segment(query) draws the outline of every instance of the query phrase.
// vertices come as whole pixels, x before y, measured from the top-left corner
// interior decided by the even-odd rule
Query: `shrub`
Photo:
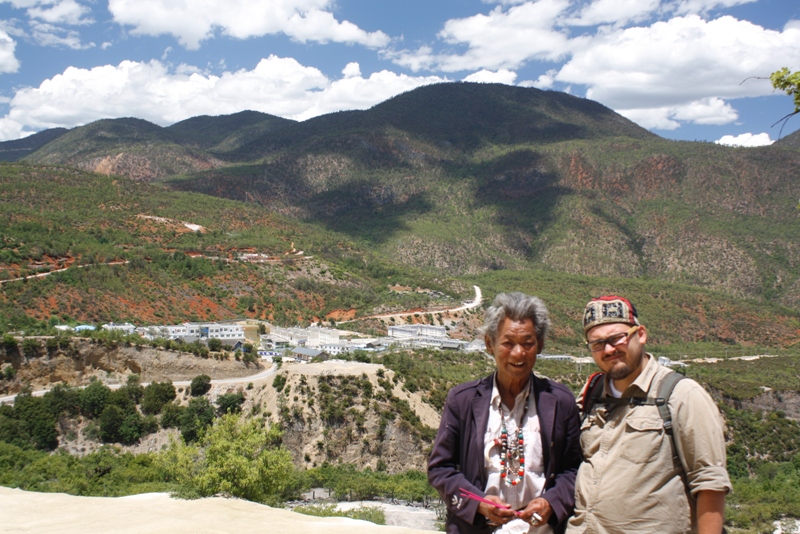
[[[22,345],[23,354],[28,358],[32,358],[37,357],[41,346],[38,340],[33,338],[24,338]]]
[[[112,390],[97,380],[93,380],[87,387],[80,391],[80,404],[81,412],[88,417],[95,418],[99,416],[105,408],[107,399]]]
[[[184,441],[188,442],[192,442],[197,440],[202,432],[213,422],[215,413],[213,408],[207,398],[203,397],[198,397],[190,400],[185,410],[181,413],[180,420],[180,428]]]
[[[120,441],[120,432],[125,416],[123,409],[116,405],[110,404],[105,407],[99,417],[99,423],[100,437],[102,441],[107,443]]]
[[[285,385],[287,380],[285,376],[281,374],[277,374],[273,380],[272,386],[279,392],[282,391]]]
[[[217,400],[218,412],[220,415],[228,413],[239,413],[245,400],[244,394],[241,392],[237,392],[219,396]]]
[[[203,395],[209,391],[211,387],[211,379],[208,375],[199,375],[193,378],[190,385],[190,389],[191,395],[196,397],[202,395]]]
[[[51,414],[56,418],[63,415],[70,417],[76,416],[80,411],[80,397],[81,393],[79,389],[70,387],[60,382],[44,395],[43,399]]]
[[[31,444],[38,449],[47,450],[53,450],[58,444],[58,433],[56,427],[56,417],[49,410],[43,398],[34,397],[29,394],[18,394],[15,400],[13,413],[15,419],[19,420],[19,428],[23,436],[28,436]]]
[[[385,513],[382,508],[361,506],[350,510],[338,510],[335,504],[324,504],[320,505],[304,505],[293,508],[293,511],[301,514],[318,517],[345,517],[367,521],[380,525],[386,525]]]
[[[181,418],[185,408],[177,404],[171,402],[164,405],[161,409],[161,415],[160,424],[163,429],[171,428],[179,428],[181,424]]]
[[[17,339],[13,336],[9,334],[4,334],[2,341],[3,348],[7,354],[14,351],[18,348],[18,343]]]
[[[279,446],[281,435],[279,430],[273,426],[268,430],[257,420],[241,420],[235,414],[228,414],[218,419],[215,425],[209,429],[196,445],[174,442],[160,458],[161,464],[172,479],[180,483],[191,492],[204,497],[221,493],[258,502],[277,503],[290,482],[293,469],[291,453]]]
[[[168,381],[162,383],[154,382],[145,387],[141,403],[142,413],[155,415],[160,413],[165,405],[173,401],[176,397],[176,392],[172,382]]]

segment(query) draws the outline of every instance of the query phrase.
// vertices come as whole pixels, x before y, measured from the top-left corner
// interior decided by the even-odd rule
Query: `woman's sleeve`
[[[448,394],[437,435],[428,464],[428,479],[430,483],[439,493],[449,512],[468,523],[473,525],[479,502],[461,497],[460,492],[461,488],[482,496],[484,495],[484,488],[477,488],[468,480],[460,470],[460,463],[463,427],[462,422],[463,416],[459,414],[458,405],[452,389]]]

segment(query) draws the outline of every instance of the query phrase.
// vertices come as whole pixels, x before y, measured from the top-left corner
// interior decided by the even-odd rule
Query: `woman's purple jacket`
[[[447,507],[446,532],[450,534],[465,534],[489,532],[483,516],[477,512],[479,502],[460,497],[460,487],[483,497],[487,478],[484,462],[484,437],[487,426],[493,385],[493,374],[482,379],[458,385],[449,391],[438,432],[428,464],[428,480],[438,490]],[[580,424],[575,398],[569,389],[559,383],[534,376],[533,391],[540,423],[546,482],[543,496],[554,510],[549,522],[555,529],[556,533],[563,532],[574,507],[574,481],[582,458],[580,448]]]

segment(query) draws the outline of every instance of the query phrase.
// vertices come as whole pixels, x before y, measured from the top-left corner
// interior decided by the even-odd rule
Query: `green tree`
[[[126,415],[122,408],[114,404],[106,405],[99,418],[100,436],[103,442],[109,443],[120,442],[120,430]]]
[[[173,479],[201,496],[208,496],[221,493],[253,501],[273,504],[277,503],[290,480],[293,469],[291,454],[280,446],[281,432],[273,424],[268,431],[257,419],[243,420],[233,413],[220,417],[196,445],[173,442],[161,458],[164,468]]]
[[[198,396],[203,395],[209,391],[211,387],[211,379],[208,375],[202,374],[204,375],[199,375],[193,378],[190,385],[190,391],[192,396]]]
[[[29,436],[34,447],[44,450],[53,450],[58,444],[58,433],[56,427],[56,418],[50,411],[43,398],[33,396],[29,393],[16,395],[14,406],[14,416],[20,422],[21,430]]]
[[[794,114],[800,113],[800,71],[792,72],[785,67],[770,74],[770,80],[774,88],[786,92],[788,95],[793,97],[794,107]]]
[[[163,406],[175,400],[176,396],[176,391],[171,381],[161,383],[154,382],[145,387],[141,403],[141,409],[144,414],[159,414]]]
[[[208,349],[213,352],[219,352],[222,348],[222,342],[220,339],[214,338],[210,338],[208,341]]]
[[[164,405],[161,409],[161,413],[160,424],[162,428],[180,428],[182,415],[186,408],[173,402],[171,402]]]
[[[80,397],[80,402],[81,412],[88,417],[95,418],[101,414],[105,407],[107,399],[112,390],[97,380],[93,380],[88,386],[81,390]]]
[[[43,396],[44,401],[52,415],[57,418],[62,415],[73,417],[79,413],[80,409],[80,390],[76,388],[70,387],[62,383],[57,384]]]
[[[245,400],[244,394],[241,391],[236,393],[232,393],[219,396],[216,402],[219,414],[234,413],[239,413]]]
[[[214,409],[206,397],[198,397],[190,400],[185,410],[181,413],[180,420],[180,427],[182,436],[185,442],[190,442],[196,441],[204,430],[213,422],[215,414]]]

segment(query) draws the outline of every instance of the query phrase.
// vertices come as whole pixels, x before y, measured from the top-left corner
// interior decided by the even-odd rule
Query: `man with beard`
[[[648,335],[646,328],[640,324],[635,308],[627,299],[616,296],[604,296],[590,301],[584,310],[583,325],[587,344],[594,360],[603,373],[590,379],[579,397],[579,407],[582,411],[581,446],[584,458],[577,475],[575,513],[569,522],[567,533],[626,534],[642,533],[675,534],[683,533],[720,534],[723,530],[725,494],[732,489],[726,469],[726,455],[722,421],[717,406],[700,385],[660,365],[644,348]]]

